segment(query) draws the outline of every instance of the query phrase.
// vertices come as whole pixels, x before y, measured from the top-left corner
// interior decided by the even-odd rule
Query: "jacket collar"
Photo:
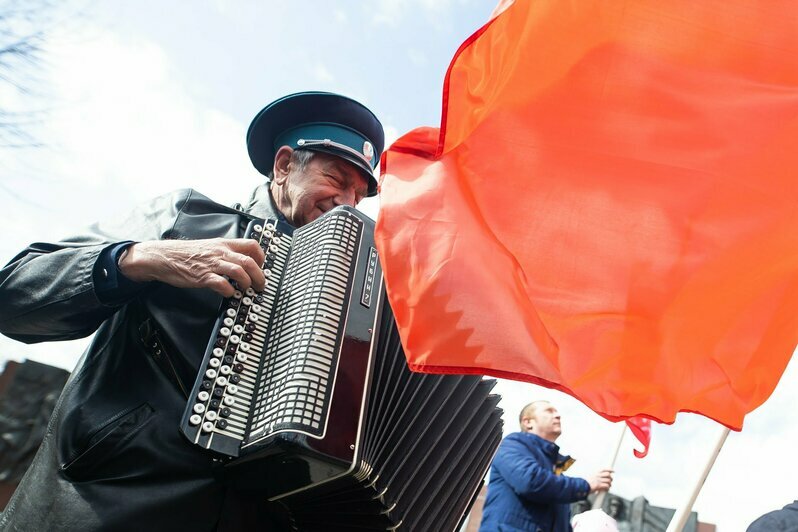
[[[282,213],[277,209],[269,189],[268,181],[255,188],[244,211],[253,216],[264,219],[269,218],[277,218],[279,221],[290,224]]]
[[[563,455],[559,453],[559,446],[553,442],[547,440],[535,434],[526,432],[521,432],[522,437],[528,439],[526,440],[540,448],[547,456],[551,457],[554,463],[555,471],[558,474],[568,469],[576,460],[567,455]]]

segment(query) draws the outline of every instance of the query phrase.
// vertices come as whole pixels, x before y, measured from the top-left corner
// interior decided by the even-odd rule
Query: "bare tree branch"
[[[45,40],[54,18],[55,6],[52,0],[0,0],[0,94],[30,96],[39,81],[37,77],[41,64]],[[0,148],[30,147],[39,145],[31,131],[34,126],[43,122],[42,112],[26,109],[12,109],[8,108],[22,98],[0,98]]]

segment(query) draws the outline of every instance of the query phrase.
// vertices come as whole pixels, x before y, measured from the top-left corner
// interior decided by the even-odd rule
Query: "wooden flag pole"
[[[627,425],[624,421],[620,423],[621,426],[620,433],[618,438],[616,447],[610,464],[609,469],[613,470],[616,462],[627,427]],[[604,491],[599,492],[594,500],[591,509],[598,509],[602,507],[607,492]]]
[[[729,433],[729,428],[724,427],[702,473],[697,482],[689,498],[684,505],[677,510],[666,531],[667,532],[681,532],[683,529],[689,517],[696,499],[707,478],[710,471]]]

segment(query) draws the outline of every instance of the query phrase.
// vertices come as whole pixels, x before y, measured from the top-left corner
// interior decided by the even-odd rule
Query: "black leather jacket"
[[[245,213],[215,203],[195,191],[186,189],[151,201],[115,227],[94,225],[86,234],[54,244],[32,244],[0,271],[0,333],[27,343],[78,338],[97,332],[63,391],[38,454],[0,520],[1,530],[40,531],[69,530],[212,530],[217,528],[228,496],[220,466],[207,453],[192,446],[179,432],[179,424],[187,399],[182,388],[191,389],[222,298],[209,290],[176,288],[152,282],[121,305],[103,305],[96,296],[92,273],[100,252],[110,245],[128,240],[231,238],[242,237],[250,217],[277,217],[266,186],[257,188]]]

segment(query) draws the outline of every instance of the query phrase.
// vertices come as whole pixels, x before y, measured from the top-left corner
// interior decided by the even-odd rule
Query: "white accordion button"
[[[205,374],[208,379],[212,379],[216,378],[217,373],[215,369],[208,369],[205,373]]]
[[[232,384],[227,387],[227,393],[229,393],[231,395],[235,395],[238,391],[238,387],[235,385]]]
[[[233,326],[235,322],[234,322],[233,318],[229,317],[225,317],[227,318],[224,318],[223,323],[226,327],[231,327]]]
[[[231,335],[229,339],[230,343],[234,344],[238,344],[240,341],[240,337],[237,335]]]
[[[255,314],[250,313],[248,316],[248,320],[253,323],[258,321],[258,316]]]
[[[225,396],[223,400],[224,405],[227,406],[231,406],[235,404],[235,400],[233,397],[229,396]]]
[[[279,250],[279,246],[275,244],[271,244],[269,247],[269,250],[272,252],[276,252]]]
[[[219,331],[219,334],[222,336],[229,336],[230,332],[230,329],[227,327],[221,327]]]
[[[246,289],[245,294],[250,297],[254,296],[255,294],[255,292],[251,287]]]
[[[211,358],[209,361],[209,365],[213,368],[217,368],[220,366],[221,362],[219,358]]]
[[[224,351],[222,348],[216,347],[218,348],[214,348],[212,354],[216,357],[221,357],[224,355]]]
[[[259,313],[262,311],[262,307],[258,304],[256,304],[256,303],[252,305],[251,310],[253,312]]]
[[[233,297],[236,299],[241,299],[243,295],[241,291],[237,290],[234,293]]]
[[[214,427],[213,423],[210,421],[205,421],[202,426],[202,430],[205,432],[212,432]]]
[[[244,353],[239,353],[236,357],[239,362],[246,362],[248,358],[246,354]]]
[[[268,222],[266,225],[266,229],[272,231],[276,228],[275,224],[271,222]]]
[[[221,367],[220,371],[222,375],[228,375],[230,374],[232,370],[231,370],[230,366],[226,365],[225,365]]]
[[[248,306],[252,304],[252,299],[249,297],[244,297],[242,300],[242,304]]]
[[[263,272],[265,277],[269,277],[271,274],[271,270],[267,268],[268,269],[264,269]]]
[[[203,418],[199,415],[195,414],[190,417],[189,421],[191,425],[198,425],[201,423],[202,419]]]
[[[232,308],[228,308],[226,311],[226,315],[229,317],[233,318],[235,317],[237,313],[236,309]]]
[[[236,324],[233,328],[233,332],[239,335],[243,333],[244,331],[244,327],[241,325],[240,324]]]
[[[263,231],[263,227],[259,224],[255,224],[253,227],[253,231],[257,233],[261,233]]]
[[[223,376],[221,376],[216,379],[216,383],[218,386],[222,386],[222,387],[227,385],[227,378]]]
[[[211,410],[207,412],[205,416],[207,420],[212,421],[216,420],[217,416],[217,414],[215,411]]]
[[[248,352],[250,349],[250,344],[246,342],[241,342],[239,345],[239,350],[244,352]]]
[[[209,393],[206,391],[200,391],[198,395],[198,399],[201,401],[207,401],[209,398]]]
[[[205,410],[205,406],[201,403],[194,404],[193,411],[198,414],[202,414]]]

